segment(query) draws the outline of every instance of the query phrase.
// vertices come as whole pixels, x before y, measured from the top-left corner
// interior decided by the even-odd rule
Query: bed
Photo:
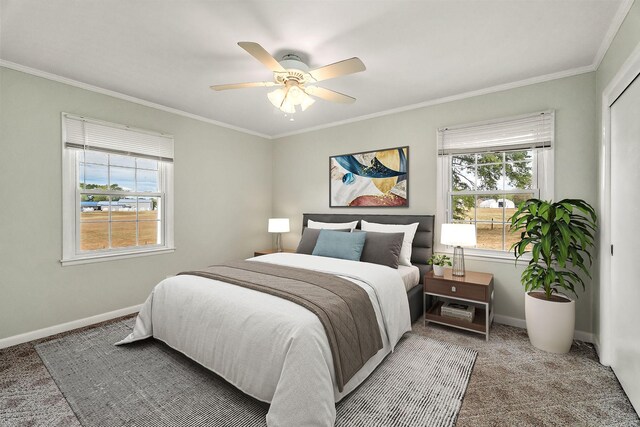
[[[365,292],[373,308],[381,339],[381,348],[344,384],[339,384],[327,333],[317,316],[305,308],[286,299],[209,278],[188,274],[165,279],[155,287],[140,311],[132,333],[117,344],[124,344],[152,337],[161,341],[224,378],[243,392],[261,401],[271,404],[266,418],[268,426],[329,426],[335,423],[335,404],[361,384],[394,348],[401,336],[411,329],[411,321],[420,316],[422,300],[418,285],[407,291],[401,276],[396,270],[381,265],[301,254],[277,253],[251,259],[248,264],[266,266],[288,266],[336,276],[355,284],[358,289]],[[431,251],[433,216],[349,215],[304,214],[304,223],[317,217],[317,221],[338,222],[347,218],[398,224],[420,223],[414,242],[412,260],[427,260],[424,250]],[[426,271],[427,265],[420,262],[419,269]]]

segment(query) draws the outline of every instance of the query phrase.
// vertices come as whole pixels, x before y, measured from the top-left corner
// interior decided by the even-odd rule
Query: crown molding
[[[634,0],[623,0],[618,9],[613,19],[597,52],[593,62],[594,69],[598,69],[616,35],[633,5]]]
[[[6,60],[0,59],[0,66],[32,75],[72,86],[97,93],[128,101],[137,104],[185,117],[239,132],[267,139],[272,139],[271,136],[218,121],[184,111],[145,100],[121,93],[92,85],[40,70],[12,62]]]
[[[273,140],[344,125],[380,117],[465,99],[545,82],[578,75],[595,71],[598,67],[594,64],[589,65],[508,83],[431,100],[396,108],[343,120],[284,133],[273,135],[264,134],[235,126],[166,106],[88,84],[5,60],[0,59],[0,66],[66,84],[76,87],[110,96],[171,113],[266,139]],[[617,29],[628,12],[627,3],[633,4],[633,0],[625,0],[625,8],[621,7],[616,15],[620,15],[620,11],[624,9],[625,13],[617,27]]]
[[[431,100],[379,112],[321,125],[285,133],[275,135],[270,138],[276,139],[344,125],[389,115],[446,103],[517,88],[545,82],[578,75],[595,71],[596,69],[593,64],[587,66],[575,68],[555,73],[535,77],[514,82],[503,84],[450,96]]]

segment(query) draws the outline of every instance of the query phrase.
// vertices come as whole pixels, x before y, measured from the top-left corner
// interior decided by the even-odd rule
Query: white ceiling
[[[81,0],[0,0],[0,59],[7,61],[117,92],[269,136],[281,135],[469,92],[553,74],[566,75],[596,68],[630,5],[631,0],[548,0],[536,1],[492,0],[276,1]],[[266,97],[269,87],[213,92],[208,87],[213,84],[272,80],[269,70],[236,45],[238,41],[256,41],[279,60],[283,53],[296,52],[313,68],[356,56],[366,64],[366,72],[326,81],[320,85],[358,98],[351,106],[319,100],[305,112],[297,113],[291,122],[271,105]]]

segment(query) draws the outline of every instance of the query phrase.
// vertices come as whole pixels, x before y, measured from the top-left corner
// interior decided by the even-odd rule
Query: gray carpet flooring
[[[593,346],[576,341],[568,355],[554,355],[537,350],[530,345],[525,330],[502,325],[493,324],[491,339],[486,343],[482,336],[435,325],[423,326],[420,321],[414,324],[413,331],[418,334],[476,350],[478,355],[457,422],[457,426],[640,426],[640,420],[622,390],[611,370],[599,364]],[[81,426],[35,350],[34,345],[47,340],[41,340],[0,350],[0,426]]]
[[[36,350],[82,425],[99,427],[126,426],[237,426],[252,427],[265,426],[266,406],[245,395],[214,374],[158,341],[146,340],[117,348],[112,344],[130,333],[133,326],[132,318],[36,345]],[[360,387],[337,405],[336,427],[417,427],[452,427],[459,411],[477,353],[473,350],[411,333],[399,341],[397,348]]]

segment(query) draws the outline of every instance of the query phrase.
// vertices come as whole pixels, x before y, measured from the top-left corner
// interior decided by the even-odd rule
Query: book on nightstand
[[[475,306],[470,304],[464,304],[457,302],[451,302],[447,301],[442,305],[441,310],[441,315],[443,316],[461,319],[466,321],[473,322],[475,314]]]

